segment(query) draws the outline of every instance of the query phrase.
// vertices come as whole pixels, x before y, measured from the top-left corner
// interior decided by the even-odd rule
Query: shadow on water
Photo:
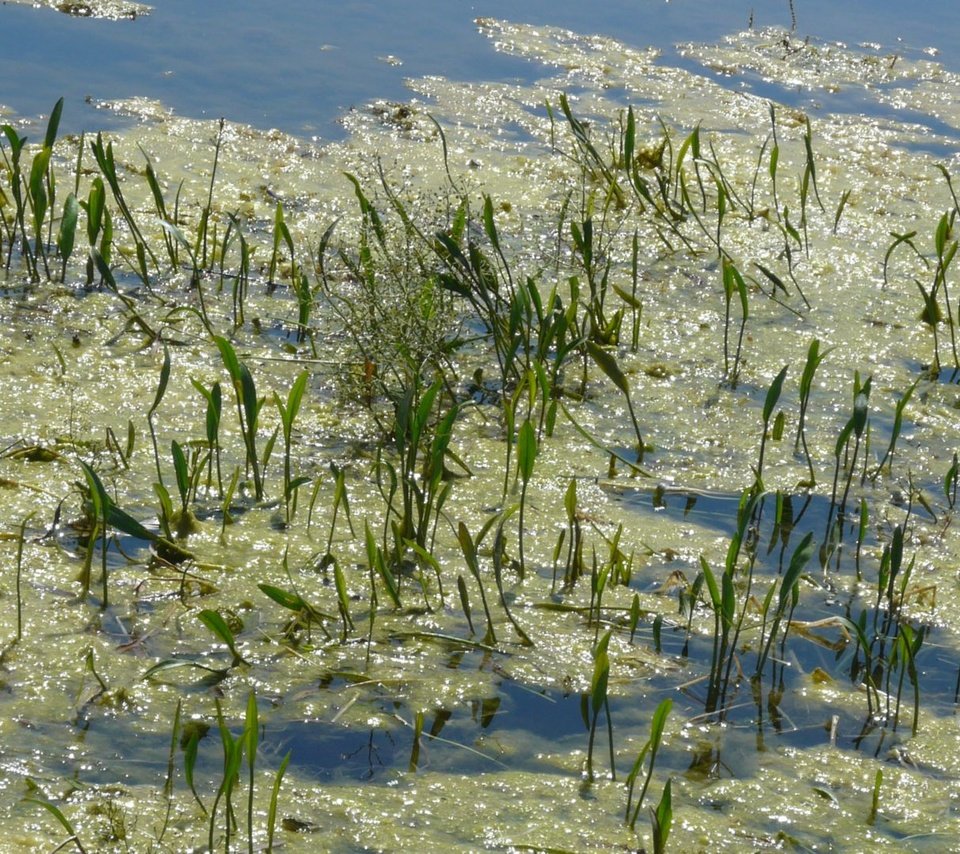
[[[893,762],[914,726],[915,716],[952,714],[956,700],[958,674],[951,639],[924,615],[924,587],[909,583],[910,559],[903,551],[902,527],[883,532],[837,513],[825,496],[767,496],[753,505],[748,523],[737,522],[742,499],[738,495],[655,490],[624,497],[640,513],[664,514],[680,522],[696,521],[733,538],[745,531],[733,587],[742,597],[733,607],[725,652],[711,634],[690,629],[689,610],[694,582],[678,592],[679,616],[656,630],[655,645],[670,674],[635,680],[620,678],[608,706],[621,766],[628,764],[626,734],[643,742],[657,695],[674,697],[674,716],[705,732],[701,748],[672,760],[688,765],[685,773],[692,778],[740,777],[768,749],[829,747],[860,752]],[[379,684],[354,684],[340,674],[321,681],[317,690],[343,695],[344,705],[361,704],[371,725],[349,727],[335,719],[280,723],[266,729],[263,746],[280,755],[292,750],[294,766],[322,781],[386,781],[411,770],[477,774],[503,767],[540,775],[558,772],[549,755],[585,749],[588,735],[580,694],[530,688],[504,677],[492,689],[459,703],[425,710],[421,720],[400,689]],[[799,576],[797,602],[788,603],[777,625],[774,614],[779,598],[778,580],[789,571],[793,556],[810,534],[809,561]],[[459,650],[451,654],[450,667],[480,665],[481,652]],[[696,610],[709,612],[710,596],[700,583]],[[634,643],[651,644],[651,631],[640,627]],[[745,590],[745,572],[753,571],[752,589]]]
[[[897,762],[901,745],[925,716],[953,715],[960,683],[953,640],[932,618],[936,589],[912,578],[909,511],[900,525],[868,523],[821,495],[766,495],[751,503],[738,494],[656,488],[619,490],[620,500],[636,513],[638,525],[652,515],[689,527],[692,523],[740,546],[728,552],[727,565],[712,568],[723,612],[719,615],[703,570],[663,595],[677,598],[676,610],[664,604],[659,621],[641,623],[632,642],[661,663],[636,679],[617,671],[608,706],[621,767],[633,760],[626,745],[646,739],[656,697],[673,697],[673,716],[704,733],[700,747],[664,760],[684,764],[690,778],[741,777],[768,749],[834,747]],[[262,752],[277,759],[290,750],[294,769],[322,782],[385,782],[414,769],[460,774],[509,769],[538,775],[562,773],[552,757],[585,751],[589,731],[581,693],[526,686],[504,674],[458,703],[416,708],[402,685],[357,680],[349,674],[329,673],[316,684],[317,695],[333,701],[325,718],[290,722],[280,714],[263,714]],[[446,666],[456,670],[487,670],[488,652],[453,648]],[[96,702],[87,704],[75,723],[78,735],[106,724]],[[650,591],[650,575],[636,573],[629,583],[639,592]],[[201,751],[201,764],[213,773],[217,758],[209,747]],[[623,618],[611,613],[607,621],[626,640]],[[783,579],[793,576],[798,583],[781,594]],[[805,549],[806,560],[796,572],[797,554]]]
[[[701,615],[715,607],[702,573],[677,588],[679,616],[671,628],[661,628],[656,641],[662,652],[693,671],[675,700],[690,720],[755,731],[759,750],[767,738],[796,748],[830,744],[882,756],[914,729],[924,714],[952,714],[956,707],[960,678],[954,654],[955,641],[935,622],[936,584],[914,578],[910,544],[911,514],[925,515],[925,508],[903,508],[906,518],[899,524],[873,522],[822,495],[766,495],[749,506],[740,495],[659,489],[625,492],[622,499],[640,515],[658,514],[678,523],[693,523],[743,541],[727,567],[713,567],[717,587],[722,575],[730,575],[729,591],[718,592],[720,602],[713,635],[692,631],[691,602]],[[781,593],[781,586],[800,550],[808,550],[794,590]],[[695,761],[723,774],[717,756]],[[658,686],[666,691],[677,684],[673,677]]]
[[[418,769],[454,773],[480,773],[506,767],[538,773],[556,773],[558,769],[540,757],[543,752],[557,749],[562,745],[585,745],[586,729],[581,715],[579,694],[565,694],[527,688],[512,680],[502,679],[494,692],[448,707],[443,706],[424,711],[419,745],[416,749],[415,712],[403,699],[391,694],[383,685],[363,688],[368,695],[362,700],[375,724],[368,727],[348,727],[335,721],[289,721],[267,729],[264,735],[264,749],[281,755],[292,750],[292,766],[322,781],[387,781],[402,771]],[[335,680],[324,690],[336,690]]]

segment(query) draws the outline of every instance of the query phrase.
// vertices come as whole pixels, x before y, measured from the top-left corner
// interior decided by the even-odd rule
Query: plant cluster
[[[567,473],[552,561],[531,544],[531,507],[544,449],[562,428],[591,442],[615,479],[618,467],[639,478],[657,463],[630,365],[645,336],[641,249],[652,245],[662,257],[716,257],[718,389],[749,400],[747,347],[758,305],[801,319],[810,306],[798,276],[798,259],[811,253],[810,224],[818,216],[839,227],[849,191],[828,212],[819,190],[811,124],[802,125],[804,162],[792,194],[780,159],[783,133],[774,106],[749,182],[736,180],[699,124],[682,139],[663,123],[660,137],[643,147],[632,108],[602,138],[560,96],[558,148],[574,168],[556,224],[557,265],[528,265],[501,224],[504,206],[486,192],[476,199],[451,176],[443,210],[428,217],[414,211],[381,168],[376,188],[349,174],[358,210],[356,229],[331,223],[314,246],[297,245],[280,202],[267,235],[213,203],[223,124],[219,125],[208,194],[194,222],[179,197],[167,199],[149,156],[144,158],[149,210],[131,206],[133,176],[121,174],[110,141],[80,139],[72,184],[65,197],[54,154],[62,101],[54,107],[42,145],[32,149],[11,125],[3,125],[0,242],[5,268],[39,287],[53,280],[112,293],[133,335],[164,353],[153,402],[144,417],[150,439],[155,507],[134,506],[104,484],[129,467],[139,426],[130,421],[124,446],[114,436],[106,458],[76,457],[81,524],[80,599],[106,610],[112,603],[107,556],[122,534],[150,545],[153,565],[172,570],[183,609],[196,615],[231,658],[226,665],[173,656],[145,669],[144,680],[187,666],[218,682],[252,667],[230,613],[203,605],[207,588],[197,581],[202,549],[193,543],[199,516],[219,516],[223,542],[238,507],[272,506],[282,530],[309,530],[324,515],[325,542],[317,555],[317,572],[333,582],[329,593],[261,583],[262,609],[279,605],[287,620],[277,634],[291,652],[325,644],[365,643],[367,666],[379,642],[380,616],[460,611],[466,635],[445,640],[490,652],[539,643],[515,603],[532,576],[552,577],[549,610],[580,615],[592,639],[592,668],[582,695],[587,744],[584,778],[595,780],[594,741],[602,720],[608,732],[610,777],[616,779],[612,643],[631,645],[647,617],[658,652],[666,617],[640,608],[631,531],[602,529],[578,504],[578,477]],[[722,571],[702,557],[698,576],[680,589],[688,643],[708,637],[700,715],[717,722],[729,718],[740,683],[749,684],[762,721],[765,671],[770,667],[766,707],[779,719],[790,637],[802,630],[802,599],[841,577],[841,555],[855,549],[858,583],[870,526],[868,503],[856,493],[892,470],[907,405],[920,379],[901,394],[882,458],[870,456],[872,378],[854,374],[852,411],[833,444],[832,488],[819,547],[812,530],[787,549],[819,479],[808,443],[808,414],[817,370],[830,351],[813,338],[799,379],[797,405],[782,401],[792,365],[777,372],[759,408],[759,455],[742,494]],[[917,661],[928,630],[911,611],[910,511],[901,522],[881,529],[874,602],[854,617],[855,596],[833,624],[844,636],[837,649],[853,686],[864,686],[864,733],[898,729],[904,686],[912,688],[912,729],[919,726],[921,697]],[[336,318],[351,352],[344,382],[375,438],[350,465],[317,466],[299,449],[301,417],[311,401],[311,365],[322,358],[330,316]],[[211,804],[205,804],[193,782],[200,736],[175,718],[172,742],[184,741],[183,777],[209,821],[208,847],[231,849],[243,833],[233,803],[245,758],[248,765],[247,841],[254,850],[253,795],[258,726],[256,696],[251,693],[242,732],[234,737],[218,703],[215,715],[223,749],[223,777]],[[243,349],[251,287],[284,294],[289,355],[297,370],[287,388],[265,388],[260,363]],[[487,421],[500,437],[495,496],[479,529],[460,502],[464,481],[478,477],[458,441],[473,416]],[[924,319],[933,332],[933,375],[942,371],[939,327],[946,322],[953,360],[960,371],[947,278],[958,244],[951,237],[957,206],[936,226],[934,277],[922,291]],[[671,704],[665,700],[652,716],[651,734],[626,779],[626,824],[634,830],[658,757]],[[199,396],[204,416],[190,440],[160,439],[157,418],[171,383],[189,383]],[[596,382],[610,381],[626,405],[627,450],[583,426]],[[765,489],[771,444],[782,441],[790,413],[796,413],[795,454],[807,471],[798,496]],[[221,371],[214,382],[178,376],[170,355],[172,338],[191,323]],[[734,222],[764,222],[777,251],[763,263],[740,257],[728,236]],[[651,816],[655,851],[664,850],[672,821],[671,780]],[[776,572],[761,573],[761,523],[773,508],[771,551],[780,543]],[[374,491],[380,503],[354,528],[350,489]],[[283,761],[275,776],[266,847],[271,850]],[[943,483],[949,514],[956,500],[957,456]],[[185,276],[188,300],[172,299],[163,283]],[[43,802],[81,848],[79,837],[58,805]],[[886,256],[906,245],[925,263],[910,234],[897,235]],[[423,712],[417,718],[410,767],[417,771]],[[365,562],[362,583],[347,565],[357,550]],[[81,194],[84,159],[93,155],[92,178]],[[19,530],[18,583],[29,518]],[[257,249],[270,258],[256,275]],[[819,553],[820,579],[807,567]],[[136,517],[157,516],[155,531]]]

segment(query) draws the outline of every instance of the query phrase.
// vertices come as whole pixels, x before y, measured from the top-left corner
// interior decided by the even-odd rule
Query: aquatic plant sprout
[[[146,101],[113,106],[149,118],[118,134],[59,138],[59,104],[39,140],[9,122],[0,135],[0,249],[5,271],[0,469],[11,592],[6,617],[4,720],[30,738],[30,755],[11,738],[0,821],[36,845],[122,851],[176,843],[211,850],[311,850],[320,834],[331,849],[441,847],[459,850],[737,849],[751,844],[862,849],[918,837],[944,848],[959,830],[948,809],[960,760],[952,741],[958,594],[946,575],[960,551],[953,524],[957,483],[954,186],[923,146],[956,142],[945,131],[773,102],[785,80],[856,87],[882,106],[895,86],[913,87],[917,110],[955,117],[960,79],[926,59],[839,48],[781,32],[747,32],[719,45],[682,47],[689,64],[768,77],[771,98],[756,98],[608,39],[485,19],[477,25],[504,50],[551,67],[542,83],[468,86],[434,77],[410,82],[419,100],[353,111],[343,119],[351,139],[329,147],[236,125],[187,120]],[[605,724],[607,757],[594,751]]]

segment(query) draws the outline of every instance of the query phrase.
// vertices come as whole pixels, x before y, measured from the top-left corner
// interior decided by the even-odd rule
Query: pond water
[[[895,0],[836,3],[825,0],[779,0],[762,4],[741,0],[612,0],[599,4],[528,0],[449,3],[442,0],[403,0],[399,2],[292,0],[268,11],[260,0],[212,0],[200,4],[186,0],[165,0],[137,21],[107,21],[63,15],[27,6],[4,4],[0,21],[0,76],[18,85],[5,87],[4,102],[24,117],[46,112],[61,95],[66,98],[65,130],[100,129],[111,120],[83,103],[88,96],[97,102],[140,96],[159,99],[185,116],[228,119],[330,140],[344,135],[336,121],[344,111],[374,99],[405,100],[404,78],[435,74],[461,80],[531,80],[537,69],[525,62],[493,52],[485,39],[478,37],[475,18],[490,17],[564,27],[580,33],[601,33],[637,47],[655,46],[664,52],[666,62],[676,61],[675,44],[690,41],[713,41],[749,25],[791,27],[795,21],[797,34],[852,44],[872,43],[911,50],[936,49],[947,68],[960,68],[960,26],[950,0],[929,0],[917,15]]]
[[[21,190],[34,202],[19,225],[11,170],[0,171],[4,276],[0,304],[0,548],[7,571],[0,586],[0,836],[23,850],[50,850],[73,832],[88,850],[266,849],[271,826],[286,851],[624,851],[655,847],[649,808],[673,789],[671,850],[949,850],[960,833],[958,482],[960,364],[951,319],[960,111],[960,23],[945,1],[906,21],[897,3],[626,2],[354,3],[192,3],[173,0],[133,20],[103,21],[14,4],[0,5],[0,60],[6,121],[42,140],[44,113],[66,98],[51,180],[26,180],[45,152],[25,147]],[[672,703],[640,821],[628,828],[628,771],[642,754],[664,700]],[[78,187],[77,247],[60,267],[65,194]],[[113,234],[90,228],[103,191]],[[103,127],[113,147],[97,163],[91,137]],[[43,194],[55,195],[53,218],[34,223]],[[270,792],[289,753],[274,817]],[[1,138],[8,159],[18,131]]]

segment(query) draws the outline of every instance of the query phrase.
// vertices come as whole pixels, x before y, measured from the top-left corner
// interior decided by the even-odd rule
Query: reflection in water
[[[706,671],[681,687],[691,719],[755,728],[757,751],[764,751],[771,736],[780,744],[813,745],[827,742],[880,755],[906,726],[915,733],[921,708],[945,709],[955,700],[960,680],[954,682],[954,666],[944,667],[938,651],[946,646],[941,629],[916,614],[935,603],[936,587],[912,582],[913,559],[908,553],[909,516],[895,527],[871,525],[858,513],[852,515],[836,496],[775,494],[760,496],[688,492],[660,487],[654,490],[621,491],[621,497],[642,515],[649,512],[716,528],[731,540],[724,566],[703,566],[695,581],[673,571],[683,582],[678,594],[687,629],[674,641],[668,633],[665,648]],[[836,710],[811,700],[810,685],[859,688],[862,706]],[[718,745],[712,744],[690,764],[701,773],[721,774]],[[698,636],[691,631],[693,608],[714,612],[713,637]],[[866,560],[865,555],[879,554],[879,560]]]

